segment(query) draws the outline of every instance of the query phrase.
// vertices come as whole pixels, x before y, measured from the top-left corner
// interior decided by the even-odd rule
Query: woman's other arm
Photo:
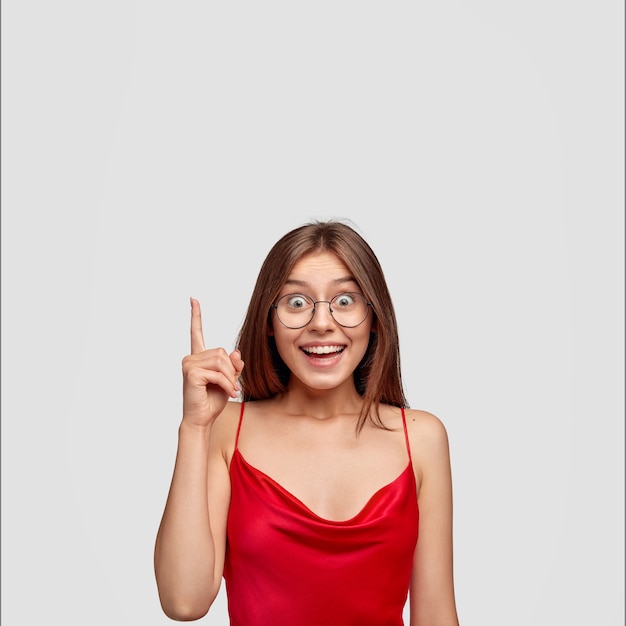
[[[432,414],[420,411],[411,411],[407,414],[414,464],[418,481],[418,498],[420,514],[418,540],[414,558],[410,597],[410,626],[455,626],[459,624],[454,593],[452,523],[452,483],[448,440],[445,428],[439,419]]]

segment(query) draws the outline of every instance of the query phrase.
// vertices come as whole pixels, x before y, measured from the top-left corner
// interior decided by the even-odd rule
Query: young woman
[[[273,247],[262,266],[234,352],[204,347],[199,301],[191,300],[191,354],[183,359],[183,409],[174,474],[155,546],[155,573],[163,611],[174,620],[196,620],[208,612],[225,578],[231,626],[393,626],[403,624],[402,614],[410,590],[410,626],[458,626],[453,584],[451,475],[447,434],[440,420],[430,413],[407,409],[401,381],[397,325],[384,274],[373,251],[356,231],[339,221],[309,223],[286,234]]]

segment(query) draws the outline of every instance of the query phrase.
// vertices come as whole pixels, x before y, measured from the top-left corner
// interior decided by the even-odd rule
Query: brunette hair
[[[401,377],[398,329],[393,305],[380,263],[368,243],[352,228],[343,222],[332,220],[311,222],[288,232],[271,249],[261,267],[246,315],[237,339],[237,346],[246,365],[240,379],[243,401],[267,399],[286,391],[290,373],[277,351],[274,339],[268,332],[271,325],[271,308],[294,266],[304,256],[313,252],[329,251],[336,255],[351,272],[367,300],[371,303],[374,317],[370,340],[366,353],[354,373],[355,386],[364,401],[357,425],[357,432],[361,430],[368,416],[377,427],[385,428],[378,411],[380,403],[401,407],[407,407]]]

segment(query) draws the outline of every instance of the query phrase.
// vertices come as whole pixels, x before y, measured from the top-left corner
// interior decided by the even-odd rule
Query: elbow
[[[167,617],[173,620],[182,622],[193,621],[200,619],[206,615],[210,608],[210,604],[203,603],[203,604],[180,601],[171,601],[167,602],[161,601],[161,606],[163,611]]]
[[[157,569],[156,574],[157,591],[159,600],[163,613],[169,618],[176,621],[185,622],[198,620],[204,617],[209,611],[219,592],[221,580],[209,580],[202,576],[198,576],[191,582],[183,580],[183,576],[167,575]]]
[[[161,607],[166,616],[172,620],[184,622],[199,620],[208,613],[217,595],[217,590],[213,593],[205,593],[201,594],[187,593],[163,593],[159,595]]]

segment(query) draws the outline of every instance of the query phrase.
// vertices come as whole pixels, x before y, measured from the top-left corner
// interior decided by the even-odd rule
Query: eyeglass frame
[[[365,322],[369,315],[370,309],[374,310],[372,303],[367,300],[364,295],[357,292],[341,292],[337,294],[329,301],[322,300],[314,301],[308,296],[304,294],[295,292],[281,296],[270,308],[275,310],[278,321],[285,327],[292,330],[298,330],[304,328],[313,321],[316,310],[316,305],[320,303],[328,303],[329,313],[334,322],[343,328],[356,328]],[[313,306],[310,319],[304,325],[295,327],[289,326],[283,322],[278,313],[278,302],[284,298],[290,296],[296,296],[298,295],[311,300]],[[342,324],[334,317],[331,303],[341,296],[346,294],[349,295],[355,295],[364,299],[367,306],[366,314],[362,321],[353,326],[349,326]]]

